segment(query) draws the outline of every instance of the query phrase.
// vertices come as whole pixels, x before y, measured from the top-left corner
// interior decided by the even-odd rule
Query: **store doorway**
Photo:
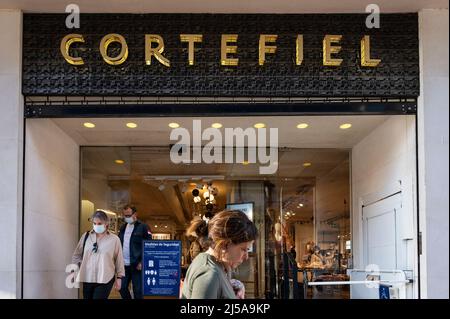
[[[248,287],[248,298],[295,298],[294,293],[282,294],[283,283],[295,277],[283,273],[284,262],[283,253],[289,253],[298,269],[308,268],[315,259],[309,257],[316,251],[323,264],[315,264],[317,270],[310,279],[345,279],[347,269],[363,267],[365,248],[363,238],[366,231],[361,222],[362,210],[358,200],[398,178],[402,180],[403,205],[407,222],[414,225],[415,208],[414,204],[415,148],[414,116],[371,115],[367,116],[297,116],[201,118],[205,128],[219,122],[223,129],[229,127],[248,128],[262,122],[266,128],[279,128],[277,170],[274,174],[260,175],[259,166],[245,161],[230,163],[171,163],[169,154],[171,146],[169,125],[174,122],[192,132],[194,118],[153,118],[27,119],[25,215],[26,238],[25,252],[24,261],[39,259],[35,252],[47,246],[61,258],[42,261],[42,269],[65,269],[60,260],[68,262],[73,248],[84,230],[91,227],[87,215],[97,208],[108,210],[116,219],[116,227],[121,224],[120,207],[125,203],[135,203],[157,239],[181,239],[185,241],[183,265],[189,265],[189,238],[183,238],[188,222],[196,215],[204,213],[204,206],[195,208],[192,189],[203,189],[205,184],[212,183],[219,191],[215,199],[217,209],[226,208],[227,204],[252,203],[260,235],[254,254],[247,264],[236,274]],[[44,216],[62,240],[47,242],[48,236],[35,236],[40,230],[31,226]],[[333,289],[320,293],[309,287],[304,297],[309,298],[349,297]],[[33,278],[29,279],[24,296],[33,295]],[[55,290],[70,297],[74,294],[63,285]],[[297,282],[303,283],[303,271],[298,271]],[[414,265],[414,251],[408,250],[408,255]],[[392,159],[397,159],[396,165],[391,167]],[[129,122],[136,124],[134,128],[128,127]],[[47,281],[54,280],[50,273]],[[89,128],[86,123],[95,124]]]
[[[365,265],[376,264],[382,269],[397,269],[399,254],[402,247],[398,247],[399,243],[400,218],[402,205],[401,202],[401,193],[398,193],[371,204],[363,207],[363,222],[366,236],[364,240],[365,252]]]

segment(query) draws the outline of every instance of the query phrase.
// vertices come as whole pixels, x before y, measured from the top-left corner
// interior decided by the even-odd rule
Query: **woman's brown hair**
[[[215,254],[220,260],[222,256],[222,250],[226,249],[229,244],[239,244],[252,241],[257,238],[257,229],[254,223],[248,218],[246,214],[238,210],[226,210],[216,214],[208,223],[208,236],[212,241],[210,245],[214,250]]]
[[[196,240],[200,245],[202,251],[206,251],[209,247],[210,243],[210,239],[208,237],[208,226],[205,220],[201,219],[196,219],[198,220],[193,220],[190,225],[186,232],[186,235],[192,237],[196,238]]]

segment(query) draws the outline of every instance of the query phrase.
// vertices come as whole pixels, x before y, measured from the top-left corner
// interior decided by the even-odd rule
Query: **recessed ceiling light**
[[[114,161],[116,162],[114,163],[119,164],[123,164],[126,162],[124,160],[118,159]]]
[[[171,128],[178,128],[181,126],[177,123],[173,122],[171,123],[170,123],[167,125]]]
[[[214,123],[210,126],[217,129],[222,128],[223,125],[220,123]]]
[[[156,228],[159,226],[155,225],[153,226]]]
[[[129,128],[137,128],[138,125],[136,123],[128,122],[130,123],[126,123],[126,126]]]
[[[310,167],[312,164],[310,162],[306,162],[302,164],[304,165],[302,166],[306,167]]]
[[[95,126],[95,124],[94,123],[86,122],[82,125],[84,125],[84,127],[89,128],[94,128]]]
[[[300,203],[299,206],[302,207],[305,205],[302,203]]]
[[[247,161],[243,161],[242,163],[243,165],[247,165],[250,163]]]
[[[352,127],[352,124],[348,123],[343,123],[345,124],[340,125],[340,129],[348,129]]]
[[[259,128],[264,128],[265,126],[265,124],[263,123],[257,123],[253,126],[258,129]]]
[[[297,128],[300,129],[304,129],[308,127],[309,125],[306,123],[301,123],[297,125]]]

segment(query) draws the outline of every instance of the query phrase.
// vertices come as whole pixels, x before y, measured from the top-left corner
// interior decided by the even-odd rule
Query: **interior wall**
[[[350,214],[349,209],[350,203],[349,199],[350,193],[349,160],[345,160],[326,175],[316,179],[315,196],[315,218],[317,244],[323,249],[328,249],[329,245],[332,241],[336,243],[336,247],[338,247],[338,241],[337,236],[341,233],[345,233],[345,230],[350,231],[349,226],[349,220]],[[329,225],[327,221],[339,226],[338,229]],[[342,217],[334,222],[330,218],[334,219]],[[344,216],[349,216],[345,219]]]
[[[419,35],[421,66],[421,94],[418,101],[419,177],[419,206],[420,230],[422,234],[422,253],[420,266],[421,272],[421,298],[449,298],[449,88],[449,15],[448,10],[422,10],[419,14]]]
[[[21,59],[22,17],[20,10],[0,10],[0,104],[2,115],[0,119],[0,257],[0,299],[7,298],[21,298],[21,263],[22,241],[22,181],[23,173],[22,169],[23,157],[23,98],[21,94]]]
[[[417,225],[416,192],[416,171],[415,120],[414,116],[392,116],[356,145],[352,151],[352,230],[353,260],[355,269],[364,269],[363,227],[362,222],[362,204],[381,199],[398,191],[402,191],[402,212],[399,232],[402,243],[406,246],[405,251],[400,254],[402,258],[398,260],[399,270],[414,270],[414,282],[417,282],[417,234],[416,229]],[[417,298],[417,290],[412,297]]]
[[[80,234],[84,233],[89,230],[92,229],[92,224],[90,220],[90,218],[95,210],[95,204],[88,200],[83,200],[81,201],[80,222]]]
[[[264,218],[265,214],[264,199],[264,183],[261,181],[239,181],[232,192],[234,196],[230,197],[230,203],[252,202],[254,203],[253,212],[253,220],[258,230],[258,237],[255,242],[256,246],[256,254],[250,254],[249,259],[239,267],[239,272],[236,276],[236,278],[244,282],[246,289],[246,293],[249,298],[258,298],[264,295],[265,285],[265,225]],[[257,277],[254,276],[257,270]]]
[[[83,178],[82,181],[81,190],[82,198],[81,196],[82,204],[80,218],[80,232],[84,232],[92,228],[92,224],[89,220],[95,210],[100,209],[110,209],[110,203],[109,196],[111,192],[106,180],[107,179],[103,176],[95,178],[94,177],[88,178]]]
[[[78,290],[66,288],[66,266],[71,263],[71,257],[79,238],[79,146],[49,119],[28,119],[26,125],[25,193],[24,248],[24,298],[77,298]]]
[[[83,178],[82,189],[82,199],[87,200],[94,203],[95,209],[111,209],[110,204],[109,195],[111,192],[111,190],[107,183],[106,176],[102,176],[101,178]]]
[[[313,224],[302,224],[296,223],[295,226],[295,240],[296,256],[296,260],[299,264],[300,263],[302,262],[302,258],[306,253],[306,243],[313,240],[314,229]]]

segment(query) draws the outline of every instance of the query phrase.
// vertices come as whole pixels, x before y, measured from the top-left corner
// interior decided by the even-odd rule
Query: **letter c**
[[[67,62],[73,65],[83,65],[84,63],[83,59],[80,57],[73,57],[69,55],[69,50],[72,43],[76,42],[80,42],[84,43],[85,42],[83,36],[79,34],[70,34],[68,35],[67,35],[61,40],[60,49],[62,55]]]

